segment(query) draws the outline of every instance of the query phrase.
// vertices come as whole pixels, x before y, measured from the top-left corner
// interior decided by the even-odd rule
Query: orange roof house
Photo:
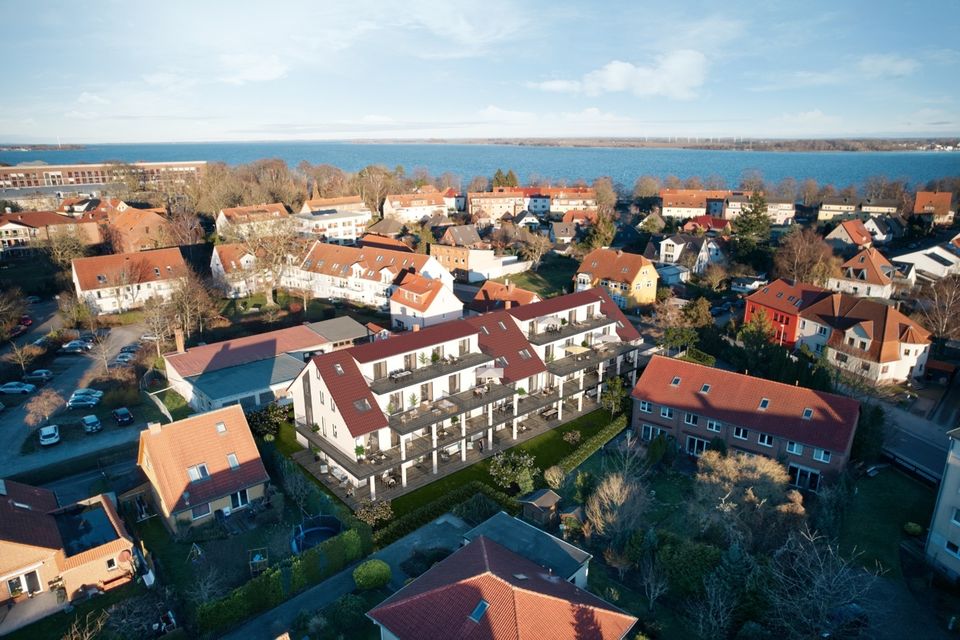
[[[281,203],[273,203],[229,208],[225,208],[220,211],[216,219],[216,226],[218,234],[225,235],[230,227],[243,226],[268,226],[272,222],[288,218],[289,215],[285,205]]]
[[[597,248],[585,256],[574,278],[575,290],[580,291],[594,287],[603,287],[621,309],[655,302],[658,275],[652,262],[643,256],[618,250]]]
[[[848,293],[873,297],[889,298],[892,292],[893,278],[896,273],[896,269],[891,262],[876,249],[870,247],[864,249],[841,265],[841,275],[830,279],[829,284],[831,289]]]
[[[561,222],[566,223],[572,223],[579,226],[582,225],[590,225],[596,223],[598,215],[597,209],[571,209],[564,213]]]
[[[540,301],[540,297],[534,292],[518,287],[508,280],[505,285],[488,279],[479,289],[470,304],[470,310],[478,314],[503,309],[509,309],[514,306],[530,304]]]
[[[920,216],[931,216],[934,224],[948,224],[952,222],[955,211],[952,205],[952,192],[937,192],[921,191],[916,194],[913,213]]]
[[[390,308],[393,325],[395,329],[417,329],[444,321],[456,319],[462,316],[463,304],[442,281],[425,277],[415,273],[406,272],[402,274],[390,298]]]
[[[169,221],[164,217],[162,209],[139,209],[131,207],[109,216],[108,227],[110,231],[110,240],[114,250],[119,253],[128,253],[171,246],[176,244]]]
[[[858,219],[844,220],[832,231],[825,237],[825,241],[839,251],[848,250],[854,248],[861,249],[871,246],[873,239],[862,220]]]
[[[179,283],[183,282],[190,272],[178,247],[135,252],[80,258],[72,260],[72,275],[77,297],[98,314],[121,312],[141,307],[154,298],[165,300],[171,297]]]
[[[155,503],[171,531],[210,521],[218,510],[226,514],[248,507],[249,502],[263,497],[269,477],[262,462],[242,409],[238,404],[197,415],[165,425],[154,423],[140,433],[138,464],[148,478]]]

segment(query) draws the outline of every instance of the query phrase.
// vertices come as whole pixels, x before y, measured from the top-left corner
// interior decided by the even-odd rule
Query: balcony
[[[465,355],[424,365],[412,371],[402,372],[396,372],[387,377],[371,382],[369,386],[372,391],[378,395],[387,394],[403,390],[409,387],[486,364],[490,363],[493,359],[483,353],[469,353]]]
[[[559,390],[555,388],[549,391],[543,390],[537,391],[524,396],[518,401],[517,415],[523,415],[548,406],[555,403],[559,398]]]
[[[615,321],[605,316],[597,316],[593,318],[577,322],[557,325],[539,333],[528,333],[528,339],[531,343],[539,346],[547,344],[595,329],[610,325],[615,324]]]
[[[450,397],[440,399],[433,403],[424,403],[419,407],[400,413],[389,415],[389,427],[400,434],[408,434],[442,421],[460,412],[457,405],[450,401]]]
[[[331,466],[338,466],[356,478],[361,479],[374,475],[400,462],[400,453],[398,447],[375,451],[371,450],[367,452],[368,460],[361,462],[356,460],[354,454],[348,454],[342,451],[332,443],[326,440],[307,426],[298,424],[296,430],[307,439],[310,445],[317,448],[327,455]]]
[[[450,396],[450,397],[460,408],[461,412],[468,412],[474,409],[485,406],[492,403],[512,397],[515,391],[512,384],[507,385],[494,383],[490,383]]]

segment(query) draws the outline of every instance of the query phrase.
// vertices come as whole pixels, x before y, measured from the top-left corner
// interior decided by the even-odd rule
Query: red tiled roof
[[[387,236],[371,233],[367,233],[360,237],[358,241],[358,246],[366,248],[367,247],[399,251],[413,254],[413,250],[406,244],[400,240]]]
[[[388,419],[381,410],[354,359],[356,350],[361,347],[356,347],[315,356],[312,361],[317,370],[318,374],[324,381],[338,412],[352,436],[357,438],[389,425]],[[394,339],[376,341],[362,346],[375,345],[385,345],[395,341]],[[303,375],[310,375],[309,369]]]
[[[703,215],[692,218],[683,225],[683,230],[689,232],[698,229],[703,229],[707,231],[718,230],[722,230],[730,226],[730,221],[723,218],[707,215]]]
[[[845,274],[850,270],[853,279],[869,284],[886,285],[892,282],[891,275],[894,269],[893,265],[875,248],[865,248],[849,260],[842,264],[841,268]]]
[[[40,228],[52,226],[76,224],[76,220],[68,216],[49,211],[23,211],[25,212],[7,213],[0,214],[0,225],[9,223],[13,223],[33,228]]]
[[[268,220],[288,216],[287,208],[281,203],[274,203],[270,204],[266,204],[227,208],[222,209],[222,213],[229,222],[248,222]]]
[[[167,363],[184,378],[274,357],[284,353],[316,349],[327,343],[327,340],[304,324],[250,336],[194,347],[184,352],[165,355]]]
[[[366,363],[383,359],[390,356],[411,352],[444,342],[461,339],[477,333],[477,329],[464,320],[452,320],[427,327],[421,330],[408,332],[393,336],[387,340],[381,340],[359,345],[346,351],[359,362]]]
[[[584,257],[577,273],[590,275],[595,285],[601,280],[616,282],[633,283],[642,269],[649,267],[653,272],[653,263],[642,255],[617,250],[600,248],[592,251]]]
[[[351,196],[311,199],[304,203],[310,210],[322,210],[328,208],[334,208],[339,205],[363,204],[362,196],[357,195]]]
[[[390,299],[393,302],[408,306],[422,313],[426,312],[437,296],[443,288],[443,284],[438,280],[428,278],[408,272],[402,275]]]
[[[951,209],[952,199],[952,192],[937,192],[921,191],[916,194],[913,213],[918,215],[923,214],[932,214],[938,217],[949,215],[948,214]]]
[[[604,294],[598,287],[586,290],[546,299],[539,302],[510,309],[509,313],[519,320],[524,321],[552,315],[600,300]]]
[[[598,287],[596,290],[601,300],[600,308],[601,314],[612,320],[617,321],[617,333],[619,338],[625,342],[631,342],[640,339],[640,335],[633,323],[628,320],[623,312],[612,300],[606,290]]]
[[[224,272],[228,274],[236,271],[243,270],[241,259],[245,256],[251,254],[244,245],[237,243],[223,243],[215,246],[213,251],[217,254]]]
[[[540,300],[539,296],[534,292],[518,287],[512,283],[502,284],[488,279],[477,292],[470,304],[471,308],[481,313],[504,308],[505,301],[510,301],[512,306],[531,304]]]
[[[421,272],[431,256],[367,246],[360,248],[324,243],[316,241],[301,264],[301,270],[339,277],[352,277],[352,267],[357,264],[360,268],[359,277],[369,280],[381,281],[381,272],[386,268],[395,280],[403,271]]]
[[[763,287],[747,297],[747,301],[781,312],[791,315],[798,315],[800,311],[826,296],[830,293],[820,287],[803,283],[792,283],[783,279],[778,279]]]
[[[872,237],[861,220],[857,219],[843,221],[840,225],[844,230],[851,241],[858,246],[866,245],[872,243]]]
[[[595,596],[556,576],[548,574],[542,567],[483,536],[479,536],[370,611],[368,615],[400,640],[433,640],[437,638],[457,638],[463,640],[582,640],[613,640],[625,637],[637,620]],[[476,609],[482,601],[488,606],[477,616]],[[583,631],[583,619],[589,620],[589,631]]]
[[[155,488],[172,514],[231,494],[270,480],[262,462],[242,409],[239,405],[233,405],[164,425],[145,429],[140,434],[140,451],[137,464],[145,468],[144,454],[149,456],[150,467],[144,469],[148,476],[152,471],[156,479]],[[202,464],[206,465],[210,477],[191,482],[187,468]],[[231,453],[236,455],[240,465],[232,469],[226,457]],[[218,430],[218,423],[223,423],[224,431]]]
[[[502,379],[507,382],[518,382],[547,369],[514,320],[507,311],[496,311],[466,319],[478,332],[480,350],[495,359],[505,358],[504,375]],[[525,351],[529,357],[522,357],[520,351]],[[497,363],[493,366],[502,367],[502,363]]]
[[[400,194],[391,194],[386,196],[385,200],[394,208],[421,207],[429,206],[446,207],[442,194],[435,190],[433,192]]]
[[[591,224],[597,222],[598,213],[596,209],[571,209],[564,213],[562,220],[563,223],[585,222]]]
[[[859,403],[853,399],[660,356],[653,356],[631,393],[633,398],[671,407],[680,411],[687,411],[735,425],[757,430],[789,440],[837,452],[846,452],[851,444],[859,414]],[[802,416],[805,408],[813,409],[813,417],[806,421]],[[762,398],[769,399],[767,410],[758,410]],[[710,384],[709,394],[700,392],[704,384]],[[681,378],[677,386],[671,384],[675,377]]]
[[[172,247],[163,249],[80,258],[74,259],[72,263],[82,292],[106,287],[151,282],[163,281],[187,276],[188,268],[178,247]],[[105,282],[99,281],[98,276],[105,276]]]

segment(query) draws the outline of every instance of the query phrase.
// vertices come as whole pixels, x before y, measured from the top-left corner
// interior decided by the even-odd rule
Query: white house
[[[328,211],[332,210],[343,211],[371,212],[369,208],[359,194],[354,196],[350,196],[326,198],[318,198],[306,200],[300,209],[300,213],[307,213],[319,211]]]
[[[261,289],[264,283],[262,275],[256,268],[256,257],[240,244],[233,243],[215,245],[211,258],[211,274],[218,288],[229,298],[236,298],[245,297]]]
[[[942,245],[936,245],[929,248],[895,256],[890,260],[898,264],[912,264],[915,268],[918,276],[933,280],[940,279],[951,275],[960,273],[960,257]]]
[[[365,232],[372,219],[372,213],[368,210],[339,210],[335,209],[323,210],[318,209],[299,213],[292,216],[294,223],[301,234],[318,238],[327,242],[339,244],[354,244]]]
[[[893,293],[896,270],[892,263],[875,248],[866,248],[841,265],[841,276],[828,279],[828,289],[857,296],[889,299]]]
[[[232,233],[242,233],[246,230],[254,230],[258,232],[269,228],[270,224],[277,220],[286,219],[289,215],[285,206],[281,203],[268,204],[226,208],[221,210],[216,219],[217,234],[224,238]]]
[[[820,222],[832,220],[836,218],[849,218],[857,215],[859,208],[859,203],[855,198],[843,197],[827,197],[822,200],[819,207],[817,219]]]
[[[466,195],[451,187],[450,187],[443,192],[444,202],[448,211],[464,211],[466,207]]]
[[[444,196],[435,189],[423,189],[419,192],[404,194],[391,194],[386,196],[383,205],[383,217],[392,217],[404,223],[418,223],[425,218],[430,218],[437,214],[444,215],[448,209]]]
[[[702,275],[710,264],[723,264],[727,260],[721,244],[721,240],[717,238],[704,236],[695,236],[684,234],[675,234],[660,240],[657,262],[672,264],[682,264],[688,261],[690,270],[695,274]]]
[[[390,311],[392,328],[402,330],[415,330],[442,322],[461,318],[463,314],[463,302],[446,286],[439,280],[427,278],[414,273],[404,273],[390,298]]]
[[[796,205],[794,201],[790,199],[774,198],[767,199],[767,212],[773,225],[782,225],[791,224],[795,218],[796,212]]]
[[[894,234],[884,218],[875,215],[863,222],[864,226],[872,238],[872,244],[884,244],[890,241]]]
[[[78,299],[84,302],[97,315],[122,312],[142,307],[153,298],[170,299],[177,285],[182,282],[189,272],[178,247],[73,259],[72,264],[72,277]]]

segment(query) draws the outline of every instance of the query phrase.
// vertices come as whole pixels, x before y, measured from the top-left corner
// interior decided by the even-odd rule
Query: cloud
[[[767,82],[750,88],[749,91],[761,92],[800,89],[804,88],[837,85],[847,81],[848,76],[840,70],[824,71],[813,71],[802,70],[779,74]]]
[[[197,80],[177,71],[162,70],[140,76],[147,85],[158,89],[171,92],[180,92],[198,84]]]
[[[476,113],[481,120],[492,122],[519,122],[535,120],[537,116],[533,112],[511,110],[503,109],[494,105],[489,105]]]
[[[97,104],[102,105],[109,104],[111,101],[96,94],[84,91],[80,95],[77,100],[78,103],[83,104]]]
[[[919,67],[919,63],[915,60],[894,54],[874,54],[861,57],[856,66],[862,74],[871,78],[894,77],[903,77],[911,74]]]
[[[98,116],[94,113],[86,111],[75,110],[71,110],[64,113],[64,117],[68,119],[85,120],[90,120],[94,119]]]
[[[265,82],[275,80],[283,77],[287,74],[288,66],[275,54],[263,55],[243,53],[220,54],[219,60],[224,70],[224,75],[219,79],[223,82],[239,85],[254,82]]]
[[[688,100],[696,97],[697,91],[705,82],[708,65],[707,57],[697,50],[682,49],[656,56],[649,65],[644,66],[618,60],[611,61],[602,67],[586,74],[579,80],[550,80],[537,83],[528,83],[530,87],[550,92],[579,93],[595,96],[607,93],[630,92],[639,97],[662,96],[679,100]]]

